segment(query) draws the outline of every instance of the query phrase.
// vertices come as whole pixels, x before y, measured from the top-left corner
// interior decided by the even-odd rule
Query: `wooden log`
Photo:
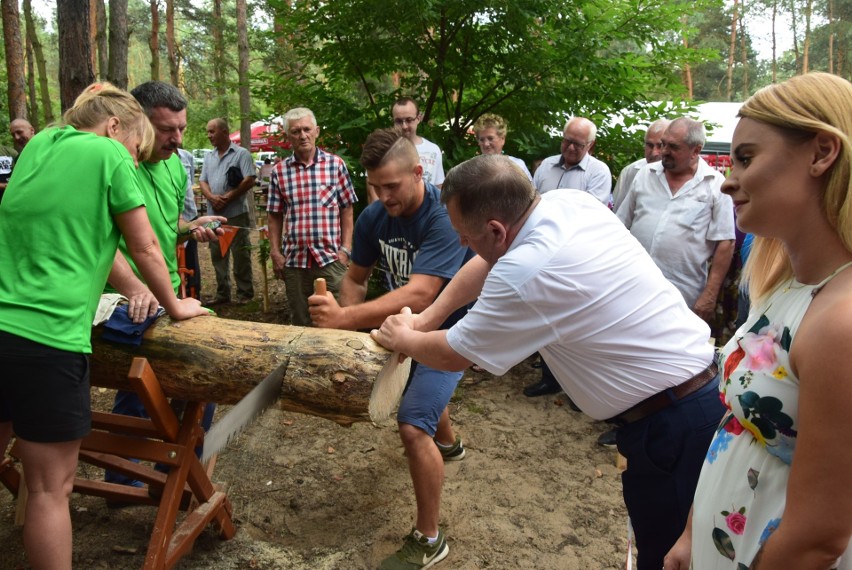
[[[149,360],[167,396],[195,401],[235,404],[280,364],[286,365],[279,406],[285,410],[320,416],[344,425],[359,421],[371,421],[368,410],[373,381],[391,357],[391,353],[376,343],[365,333],[327,329],[297,327],[210,317],[203,317],[177,322],[163,316],[144,333],[142,345],[137,347],[102,340],[102,327],[94,327],[92,336],[93,352],[90,359],[92,385],[112,388],[131,389],[127,377],[133,357],[142,356]]]

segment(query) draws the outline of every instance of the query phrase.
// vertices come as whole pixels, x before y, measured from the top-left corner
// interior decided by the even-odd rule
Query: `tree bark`
[[[749,84],[748,45],[745,27],[746,15],[746,0],[740,0],[741,6],[741,13],[739,18],[741,55],[742,75],[741,101],[749,96]]]
[[[151,34],[149,40],[149,45],[151,56],[150,68],[151,72],[151,80],[160,80],[159,32],[160,28],[158,0],[150,0],[151,22]]]
[[[98,68],[97,39],[97,29],[98,25],[97,8],[97,0],[89,0],[89,40],[91,47],[91,65],[93,70]]]
[[[10,122],[17,118],[27,118],[27,108],[26,85],[18,5],[17,0],[0,0],[0,9],[2,9],[2,16],[7,78],[7,99]]]
[[[834,11],[834,0],[828,0],[828,28],[829,32],[828,45],[828,72],[832,74],[834,73],[834,46],[835,34]]]
[[[805,33],[803,42],[802,63],[802,74],[808,73],[809,69],[809,52],[811,37],[811,26],[812,4],[812,0],[807,0],[805,7]]]
[[[793,48],[795,59],[795,65],[797,73],[801,71],[801,56],[799,47],[799,43],[797,31],[796,1],[797,0],[789,0],[790,16],[791,28],[793,39]]]
[[[35,29],[35,24],[32,11],[31,0],[24,0],[23,6],[27,29],[27,34],[29,39],[32,44],[35,61],[38,74],[40,98],[42,103],[43,115],[45,124],[51,124],[55,120],[53,115],[52,102],[50,96],[46,68],[46,64],[41,44]],[[33,116],[30,123],[35,127],[37,122],[37,118]]]
[[[729,51],[727,67],[727,80],[726,101],[732,101],[733,85],[733,68],[735,59],[736,41],[738,22],[738,0],[734,0],[732,11],[732,18]]]
[[[241,146],[251,153],[251,130],[249,78],[248,76],[250,55],[247,26],[247,0],[236,0],[236,12],[238,43],[238,70],[240,117]],[[256,226],[257,209],[254,192],[250,191],[247,198],[251,227]]]
[[[90,360],[92,385],[116,388],[128,388],[127,375],[133,357],[142,356],[148,358],[167,396],[190,400],[235,404],[278,366],[286,364],[286,371],[279,401],[282,409],[319,416],[343,424],[370,420],[368,408],[373,382],[392,355],[364,333],[328,329],[306,328],[207,317],[175,322],[163,316],[145,332],[141,347],[111,343],[102,339],[102,327],[93,328],[93,350]]]
[[[109,0],[109,53],[107,79],[113,84],[123,89],[127,89],[128,83],[128,76],[127,67],[128,57],[127,0]]]
[[[106,10],[104,0],[96,0],[97,25],[96,28],[96,41],[98,56],[98,77],[104,81],[108,76],[108,69],[109,61],[108,56],[107,33],[107,27]]]
[[[687,62],[685,65],[683,73],[684,81],[687,91],[687,96],[688,100],[692,100],[694,96],[694,86],[691,68],[691,65]],[[687,19],[685,15],[681,19],[682,27],[683,25],[682,38],[683,47],[688,49],[689,43],[687,33]]]
[[[92,65],[91,53],[92,47],[89,40],[89,0],[65,0],[57,3],[57,13],[59,44],[59,75],[61,108],[63,112],[72,106],[76,98],[86,87],[94,82],[95,75]]]
[[[772,7],[772,61],[771,65],[772,73],[772,82],[773,84],[777,82],[777,44],[776,27],[778,0],[773,0]]]
[[[217,96],[217,105],[221,117],[228,117],[227,91],[225,81],[225,54],[221,0],[213,0],[213,12],[212,33],[214,40],[214,54],[213,58],[214,86]]]
[[[176,38],[175,34],[174,15],[174,0],[166,0],[166,36],[167,54],[171,81],[174,86],[179,86],[179,80],[180,76],[179,69],[179,61],[177,55]]]
[[[31,124],[37,133],[40,129],[40,123],[38,117],[38,100],[35,81],[35,65],[32,40],[32,36],[34,32],[28,25],[25,31],[26,42],[25,43],[26,72],[28,107],[28,116]]]

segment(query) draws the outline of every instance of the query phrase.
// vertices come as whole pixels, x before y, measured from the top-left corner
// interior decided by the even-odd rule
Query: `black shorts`
[[[87,435],[91,429],[91,410],[88,356],[84,354],[60,350],[0,330],[0,422],[11,422],[16,436],[28,441],[43,443],[54,443],[78,440]]]

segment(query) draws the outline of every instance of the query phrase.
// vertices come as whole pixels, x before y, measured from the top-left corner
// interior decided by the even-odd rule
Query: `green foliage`
[[[254,92],[281,112],[299,104],[311,107],[326,130],[333,129],[346,151],[357,157],[364,137],[374,128],[390,126],[390,106],[395,98],[409,94],[420,102],[424,120],[418,132],[440,145],[450,166],[478,152],[469,130],[478,117],[487,112],[501,113],[511,126],[505,152],[532,161],[557,152],[559,133],[567,115],[586,115],[601,124],[612,114],[636,113],[636,122],[646,124],[657,117],[640,102],[670,99],[682,92],[678,67],[707,56],[682,47],[679,33],[681,16],[703,6],[717,4],[716,0],[681,3],[659,0],[348,0],[299,4],[294,8],[279,0],[270,0],[271,11],[279,20],[282,35],[271,34],[265,74],[255,79],[264,81]],[[602,128],[598,152],[607,152],[614,171],[641,153],[636,133],[623,127]],[[286,37],[284,47],[274,42]]]

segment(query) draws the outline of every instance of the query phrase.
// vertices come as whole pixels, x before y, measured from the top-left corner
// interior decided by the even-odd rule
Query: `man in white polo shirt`
[[[685,527],[702,462],[724,409],[718,398],[718,372],[709,338],[709,327],[687,307],[681,295],[663,275],[642,247],[601,203],[583,191],[565,190],[540,196],[525,177],[505,156],[481,155],[450,170],[440,197],[461,240],[479,255],[462,267],[433,304],[413,319],[392,315],[373,334],[376,341],[435,369],[464,370],[473,363],[500,375],[535,351],[540,352],[564,390],[587,415],[619,424],[617,448],[628,459],[628,469],[622,474],[624,499],[636,533],[639,570],[660,569],[665,555]],[[450,311],[476,300],[472,310],[448,330],[435,330]],[[498,188],[502,200],[492,200]]]

